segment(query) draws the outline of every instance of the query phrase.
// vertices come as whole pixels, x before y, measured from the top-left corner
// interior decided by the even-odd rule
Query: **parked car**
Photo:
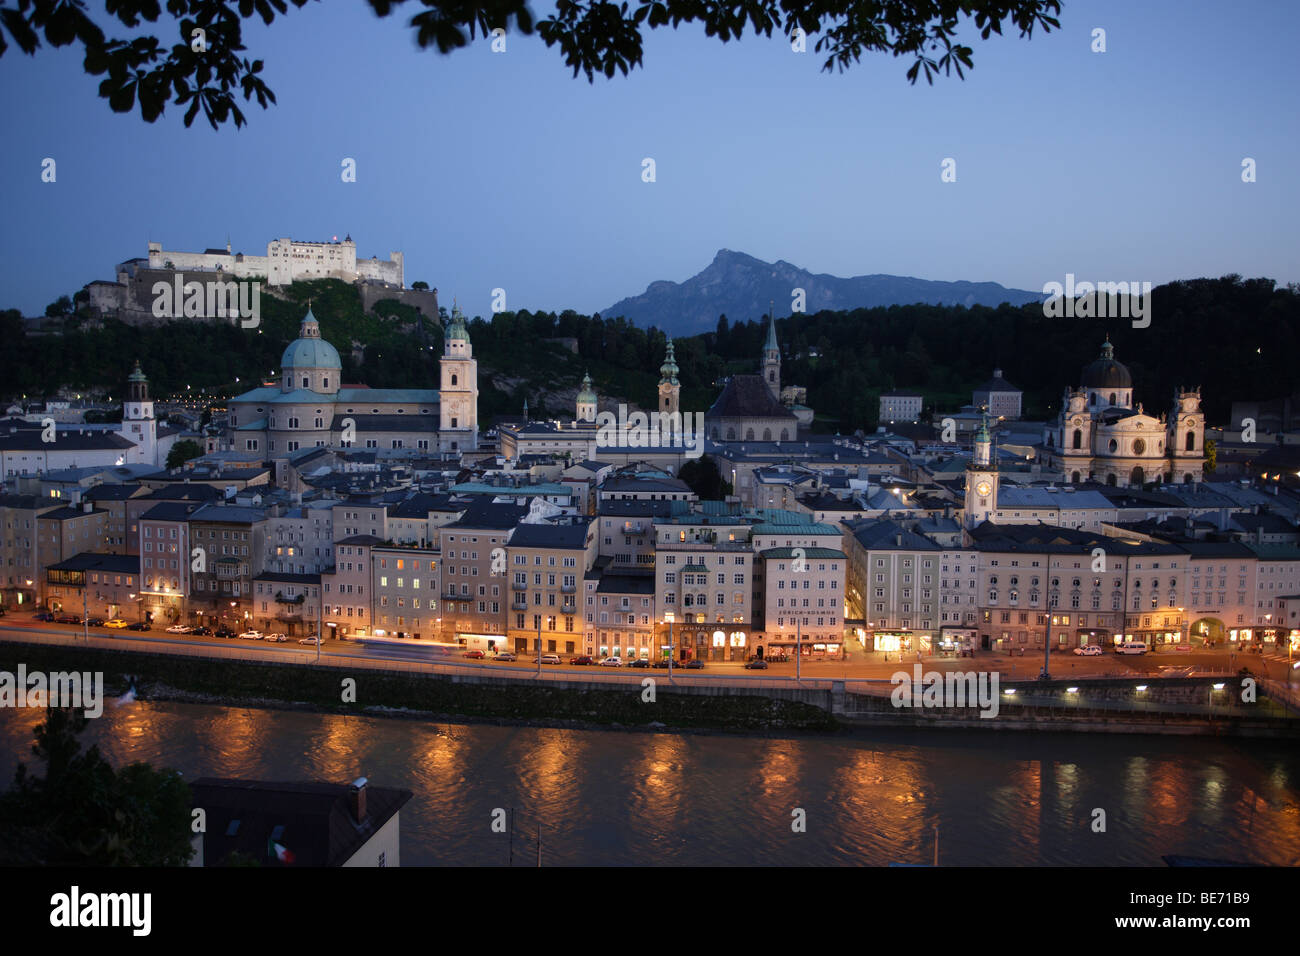
[[[1137,641],[1124,642],[1116,646],[1115,654],[1132,655],[1141,655],[1146,653],[1148,649],[1145,643]]]
[[[237,636],[235,632],[227,628],[219,628],[214,631],[214,636],[224,639],[233,639]]]
[[[297,642],[301,645],[319,645],[321,642],[319,636],[311,636],[309,637],[302,638]]]
[[[239,639],[252,640],[262,640],[264,636],[263,633],[257,630],[249,630],[238,634]]]
[[[579,655],[570,659],[569,663],[572,665],[577,665],[582,666],[595,664],[595,661],[589,655]]]
[[[56,619],[58,623],[65,624],[80,625],[82,622],[82,618],[74,615],[65,615],[60,616]]]
[[[495,656],[495,660],[511,662],[518,660],[516,656],[513,652],[507,651],[499,651]]]
[[[92,617],[88,619],[87,624],[91,627],[102,627],[105,623],[104,619]]]
[[[481,650],[473,649],[462,652],[464,658],[480,660],[486,657],[485,652]]]
[[[37,613],[33,616],[35,620],[47,622],[52,622],[55,620],[55,616],[49,612],[43,611]]]
[[[626,666],[631,667],[649,669],[652,665],[648,658],[636,658],[627,662]]]
[[[705,669],[705,662],[701,659],[696,658],[689,661],[684,665],[687,669]]]
[[[623,662],[619,656],[612,656],[603,659],[599,662],[601,666],[608,666],[619,667],[623,666]]]
[[[660,658],[654,662],[653,667],[657,669],[666,669],[670,667],[671,663],[669,658]]]
[[[114,618],[104,622],[103,626],[112,629],[120,629],[128,627],[128,622],[123,619],[118,618]]]
[[[1073,654],[1080,656],[1097,656],[1103,654],[1103,648],[1098,644],[1086,644],[1073,649]]]
[[[560,665],[562,662],[559,656],[553,653],[543,654],[541,659],[541,663],[551,665]]]
[[[192,629],[192,634],[203,636],[212,636],[214,632],[212,628],[205,626],[197,626]]]
[[[168,633],[186,634],[192,632],[193,628],[187,625],[178,623],[170,626],[164,630]]]
[[[282,633],[271,633],[265,635],[263,639],[264,641],[278,643],[287,642],[288,636]]]
[[[147,632],[152,630],[151,624],[147,622],[136,622],[128,625],[127,629],[135,631]]]
[[[761,658],[756,658],[749,661],[744,665],[746,669],[767,669],[768,667],[767,661]]]

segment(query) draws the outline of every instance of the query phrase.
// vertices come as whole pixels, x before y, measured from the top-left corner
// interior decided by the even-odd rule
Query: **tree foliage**
[[[49,709],[45,721],[37,727],[32,752],[47,764],[44,778],[30,775],[25,764],[19,763],[12,788],[0,796],[0,863],[11,865],[94,866],[178,866],[186,864],[191,856],[190,791],[178,773],[136,762],[116,771],[101,755],[96,744],[83,754],[78,736],[89,722],[81,712]]]
[[[201,445],[195,441],[188,439],[184,439],[175,443],[169,451],[166,460],[166,468],[171,469],[179,467],[185,462],[200,456],[204,453]]]
[[[699,458],[685,461],[680,468],[677,477],[688,485],[701,500],[722,500],[733,492],[729,482],[724,481],[717,463],[712,456],[705,455]]]
[[[1025,418],[1042,420],[1058,413],[1063,388],[1077,385],[1082,366],[1096,359],[1107,334],[1135,382],[1135,397],[1154,415],[1168,410],[1175,388],[1204,385],[1203,404],[1210,422],[1227,422],[1232,400],[1283,398],[1295,393],[1294,356],[1300,352],[1300,293],[1272,281],[1231,276],[1174,282],[1151,291],[1151,327],[1134,329],[1128,319],[1049,319],[1040,305],[985,307],[913,305],[802,314],[777,321],[784,383],[805,386],[808,405],[819,412],[815,430],[846,432],[876,428],[880,392],[908,388],[924,393],[926,409],[953,410],[971,401],[971,391],[1000,366],[1008,380],[1023,390]],[[264,296],[259,333],[222,322],[181,321],[141,328],[106,319],[103,329],[73,330],[62,335],[24,336],[20,328],[4,342],[9,363],[0,398],[54,394],[60,387],[105,388],[120,396],[126,371],[139,356],[156,397],[193,392],[220,399],[248,390],[277,369],[285,345],[295,337],[309,297],[325,338],[341,352],[344,380],[380,387],[438,388],[443,324],[393,300],[376,304],[377,317],[364,312],[357,289],[338,280],[318,280],[289,286],[284,298]],[[479,416],[484,423],[499,414],[518,415],[525,397],[534,416],[542,414],[545,394],[571,393],[588,370],[598,393],[654,409],[667,336],[657,328],[640,328],[622,317],[521,310],[472,319],[468,325],[479,367]],[[683,412],[707,410],[729,375],[755,372],[767,331],[762,319],[729,319],[725,329],[674,340]],[[544,410],[572,416],[572,403]],[[577,340],[577,356],[556,340]]]
[[[536,32],[548,47],[557,47],[574,76],[623,73],[643,64],[643,31],[699,23],[706,35],[727,42],[750,30],[754,35],[815,39],[814,51],[825,56],[823,70],[845,69],[866,54],[880,52],[913,59],[906,78],[914,84],[923,71],[926,80],[973,67],[972,48],[954,40],[964,22],[972,23],[983,41],[1007,26],[1026,38],[1059,27],[1060,0],[740,0],[727,4],[697,0],[633,0],[632,4],[605,0],[558,0],[554,12],[536,24],[525,0],[413,0],[421,9],[409,18],[418,46],[448,53],[496,30],[513,28],[528,36]],[[200,112],[214,129],[231,120],[238,128],[247,122],[236,94],[265,108],[276,99],[262,77],[264,62],[245,56],[244,21],[258,18],[267,26],[309,0],[168,0],[165,7],[157,0],[104,0],[104,19],[129,33],[111,37],[96,21],[86,3],[63,0],[0,0],[0,56],[12,44],[31,56],[43,45],[80,47],[86,73],[103,77],[98,91],[116,113],[138,112],[151,123],[170,105],[185,107],[184,122],[188,128]],[[388,17],[412,0],[366,0],[379,17]]]

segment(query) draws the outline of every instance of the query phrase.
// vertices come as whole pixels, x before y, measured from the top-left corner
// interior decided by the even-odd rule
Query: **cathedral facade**
[[[280,381],[248,391],[229,401],[228,442],[233,451],[259,454],[266,460],[284,459],[301,450],[314,447],[405,449],[456,456],[478,450],[477,368],[463,314],[456,307],[445,334],[444,353],[440,360],[440,389],[397,389],[342,386],[339,352],[321,336],[318,322],[309,309],[301,323],[298,337],[282,354]]]
[[[1153,482],[1197,482],[1203,479],[1204,421],[1199,390],[1176,389],[1170,411],[1157,417],[1146,413],[1141,403],[1134,404],[1133,380],[1129,369],[1114,358],[1114,348],[1107,338],[1099,358],[1083,368],[1080,387],[1065,390],[1060,415],[1044,431],[1043,451],[1049,467],[1062,472],[1066,483],[1093,481],[1124,487]]]

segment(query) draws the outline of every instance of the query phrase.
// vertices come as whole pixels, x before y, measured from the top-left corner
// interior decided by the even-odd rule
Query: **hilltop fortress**
[[[368,311],[377,300],[395,298],[427,315],[437,315],[436,290],[409,290],[405,288],[403,252],[393,251],[388,259],[358,259],[355,242],[349,234],[341,241],[301,241],[283,237],[268,242],[265,255],[248,255],[232,252],[229,242],[224,249],[210,248],[200,253],[165,250],[160,242],[148,242],[148,256],[129,259],[116,266],[116,281],[95,280],[86,286],[90,307],[102,315],[111,315],[129,324],[150,324],[169,319],[154,314],[155,284],[173,282],[178,274],[183,274],[185,282],[196,281],[205,285],[233,280],[257,280],[269,287],[286,286],[296,281],[331,278],[356,284],[361,292],[363,305]]]

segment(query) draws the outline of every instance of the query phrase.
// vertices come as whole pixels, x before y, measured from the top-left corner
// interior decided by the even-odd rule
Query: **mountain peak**
[[[643,294],[621,300],[599,314],[608,317],[623,316],[641,327],[655,326],[673,336],[686,336],[714,329],[719,315],[724,313],[734,322],[759,319],[767,313],[769,301],[777,302],[777,316],[790,314],[793,288],[804,289],[806,311],[839,310],[919,303],[995,307],[1006,301],[1016,305],[1043,300],[1042,294],[1025,290],[1008,289],[994,282],[947,282],[879,274],[843,278],[809,272],[782,259],[772,264],[738,251],[721,247],[708,267],[682,283],[661,279],[650,283]]]

